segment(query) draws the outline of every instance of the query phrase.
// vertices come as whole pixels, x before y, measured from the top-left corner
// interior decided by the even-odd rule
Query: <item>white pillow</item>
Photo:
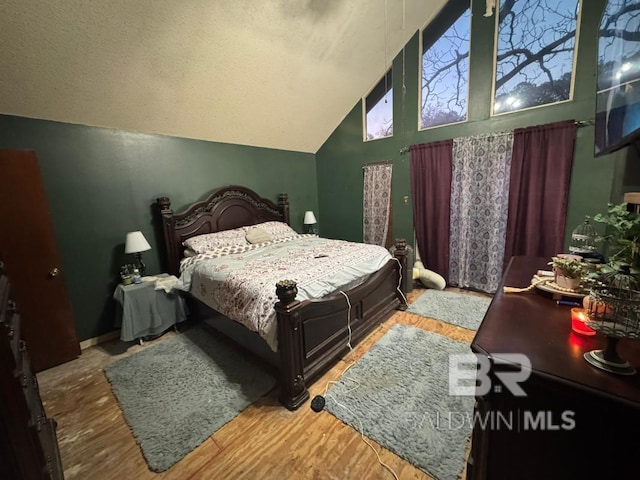
[[[265,243],[273,240],[272,236],[268,232],[261,228],[250,228],[247,232],[245,237],[248,242],[252,244]]]
[[[413,273],[413,279],[419,279],[422,284],[427,288],[439,290],[443,290],[446,286],[446,282],[444,278],[440,275],[433,271],[425,269],[423,264],[420,260],[414,263]]]
[[[272,238],[272,240],[278,240],[299,234],[285,222],[273,221],[266,222],[262,223],[254,226],[260,228],[267,232]]]
[[[241,228],[200,235],[192,237],[184,241],[182,244],[197,253],[204,253],[213,249],[239,245],[247,245],[248,243],[245,237],[246,234],[245,227],[241,227]]]

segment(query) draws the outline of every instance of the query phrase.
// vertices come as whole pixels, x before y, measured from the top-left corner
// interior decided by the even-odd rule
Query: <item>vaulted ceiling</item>
[[[358,100],[377,82],[406,41],[432,18],[446,0],[55,0],[3,0],[0,4],[0,113],[134,131],[315,153]]]

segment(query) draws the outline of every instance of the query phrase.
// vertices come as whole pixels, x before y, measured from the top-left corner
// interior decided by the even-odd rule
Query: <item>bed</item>
[[[397,240],[393,255],[374,271],[337,290],[317,298],[299,299],[298,283],[288,278],[279,278],[271,287],[275,332],[277,346],[274,356],[281,386],[279,399],[290,411],[298,408],[310,397],[306,386],[338,361],[340,357],[397,309],[407,309],[406,299],[401,291],[401,273],[406,271],[406,241]],[[248,188],[234,185],[216,189],[204,200],[195,203],[179,213],[174,213],[168,196],[156,199],[165,242],[167,272],[183,279],[180,266],[192,263],[190,258],[185,259],[185,243],[216,232],[233,232],[255,226],[259,227],[269,222],[290,224],[288,194],[280,194],[277,203],[264,198]],[[325,248],[324,240],[308,235],[298,235],[294,242],[285,237],[281,244],[289,243],[297,248],[304,244],[314,248]],[[188,294],[196,308],[191,308],[195,316],[203,316],[212,309],[209,302],[195,290]],[[300,256],[308,255],[314,261],[326,260],[322,256],[298,250]],[[257,343],[268,343],[263,337]],[[240,342],[245,345],[246,334]],[[236,282],[235,289],[242,287]]]

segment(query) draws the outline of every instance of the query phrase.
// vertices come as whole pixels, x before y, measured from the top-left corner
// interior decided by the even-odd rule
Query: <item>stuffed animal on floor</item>
[[[442,290],[446,287],[446,282],[444,278],[440,275],[435,272],[426,269],[421,261],[416,261],[414,265],[412,278],[417,279],[427,288]]]

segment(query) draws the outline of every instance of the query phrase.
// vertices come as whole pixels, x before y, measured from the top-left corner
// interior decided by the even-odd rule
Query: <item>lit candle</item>
[[[585,322],[588,318],[586,310],[581,308],[576,308],[571,309],[572,330],[577,333],[583,335],[587,335],[591,336],[596,334],[596,332],[585,324]]]

